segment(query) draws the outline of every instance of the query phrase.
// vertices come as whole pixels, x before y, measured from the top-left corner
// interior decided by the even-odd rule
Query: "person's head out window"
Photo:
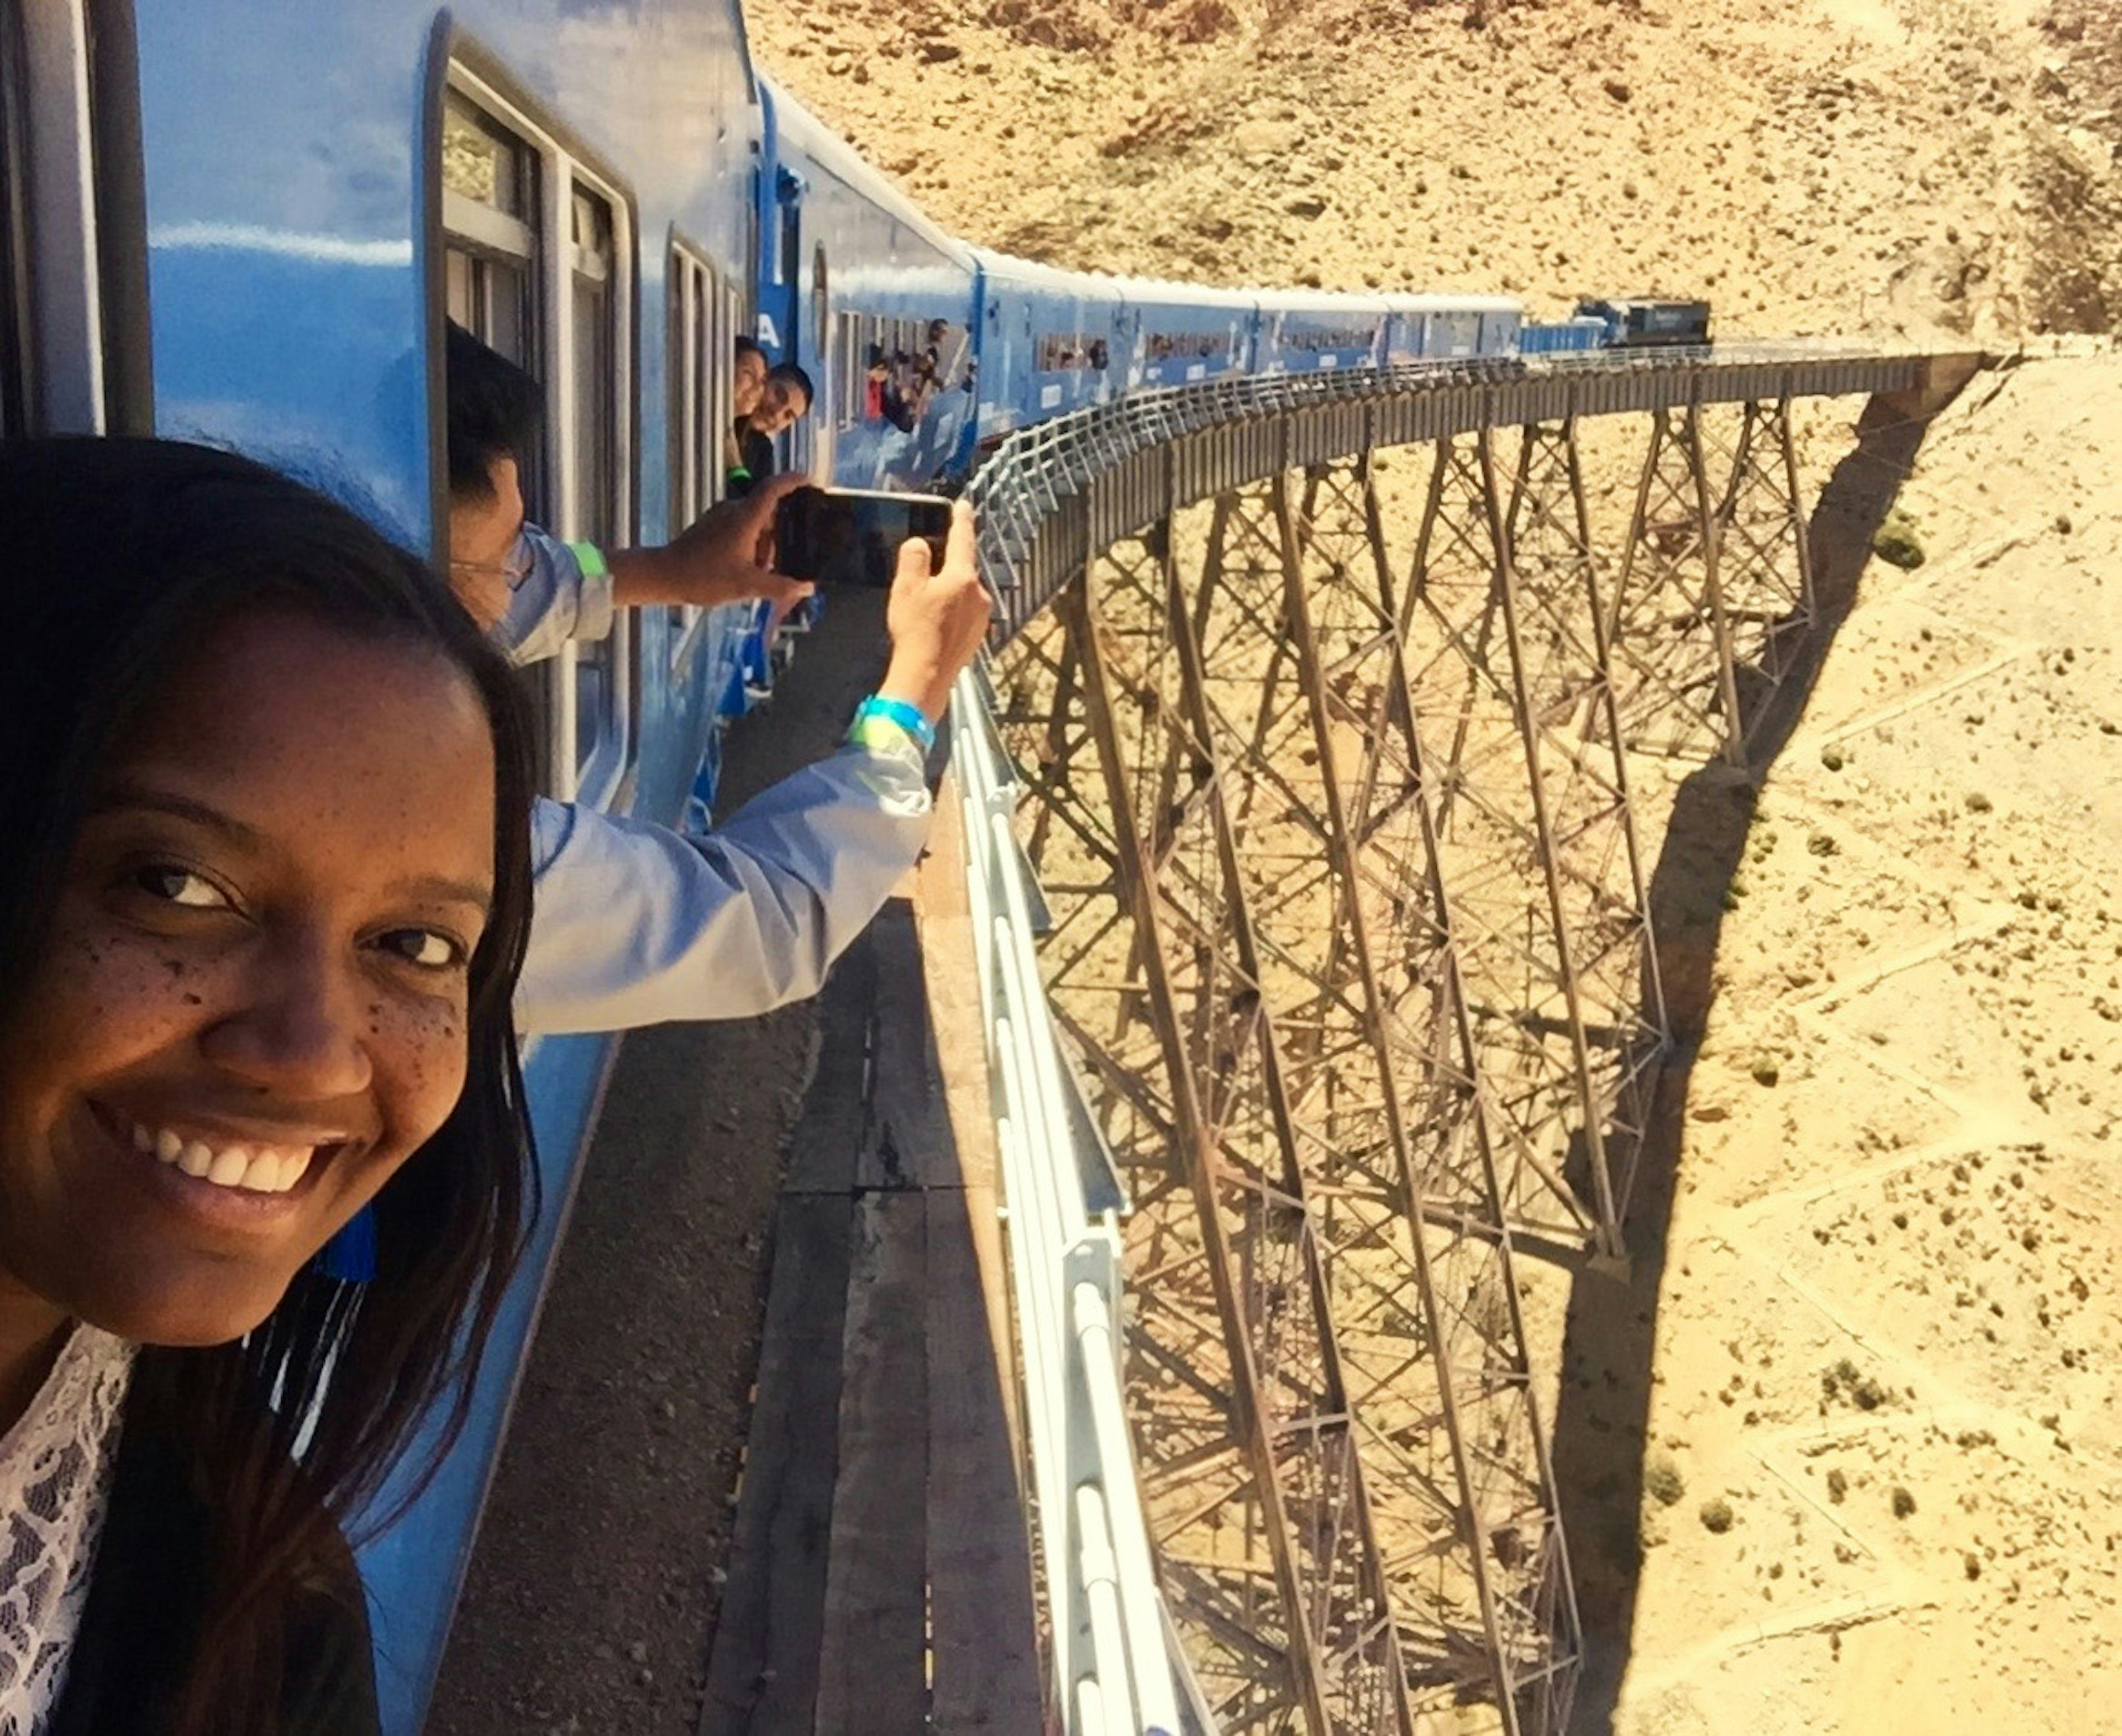
[[[769,436],[778,434],[806,416],[815,395],[811,378],[801,366],[788,362],[775,366],[768,374],[760,406],[750,419],[753,429]]]
[[[526,372],[452,322],[447,328],[446,375],[449,517],[448,567],[452,590],[483,628],[499,621],[528,566],[521,534],[526,520],[525,483],[536,447],[544,407],[541,390]]]
[[[769,369],[766,357],[758,343],[748,337],[740,336],[735,339],[732,404],[736,417],[740,422],[752,417],[758,410],[767,386]]]
[[[530,728],[512,674],[424,564],[322,496],[236,455],[172,442],[28,441],[0,447],[0,510],[12,558],[39,578],[14,597],[0,689],[11,743],[0,775],[0,1430],[56,1399],[40,1387],[61,1356],[120,1352],[124,1444],[92,1574],[197,1591],[174,1628],[168,1608],[142,1611],[104,1650],[143,1671],[124,1691],[188,1732],[264,1729],[253,1696],[298,1692],[316,1654],[299,1640],[322,1573],[359,1598],[342,1530],[437,1404],[460,1398],[460,1356],[478,1351],[515,1259],[534,1175],[509,1006],[530,918]],[[318,1253],[357,1221],[373,1252],[358,1272],[320,1264]],[[146,1528],[117,1524],[120,1509],[156,1516]]]

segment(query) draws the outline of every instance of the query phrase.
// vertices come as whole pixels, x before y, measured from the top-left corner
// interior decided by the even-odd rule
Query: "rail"
[[[1179,1682],[1188,1678],[1157,1587],[1125,1417],[1120,1357],[1121,1259],[1115,1215],[1122,1205],[1051,1019],[1033,946],[1044,907],[1012,833],[1017,782],[993,723],[994,697],[982,671],[962,674],[953,698],[954,758],[968,847],[968,883],[1006,1209],[1006,1227],[1044,1595],[1052,1634],[1052,1675],[1060,1728],[1076,1736],[1213,1736],[1214,1725],[1193,1692],[1184,1724]]]
[[[1520,425],[1679,405],[1901,390],[1922,384],[1929,357],[1830,340],[1794,340],[1401,364],[1384,367],[1218,379],[1131,394],[1012,434],[981,464],[965,491],[979,515],[980,563],[998,602],[990,644],[998,649],[1021,630],[1097,550],[1178,507],[1283,469],[1327,461],[1363,448],[1428,441],[1479,427]]]

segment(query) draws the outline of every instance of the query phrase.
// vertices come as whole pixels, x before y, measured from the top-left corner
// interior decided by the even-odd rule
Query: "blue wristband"
[[[873,716],[887,720],[904,730],[919,744],[924,754],[932,749],[935,741],[935,726],[918,707],[902,700],[873,695],[864,699],[858,708],[854,721],[858,724],[865,718]]]

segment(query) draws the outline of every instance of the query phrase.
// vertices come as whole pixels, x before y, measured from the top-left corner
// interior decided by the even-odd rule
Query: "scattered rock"
[[[1862,1372],[1850,1359],[1844,1358],[1822,1374],[1823,1394],[1830,1400],[1840,1400],[1867,1412],[1881,1407],[1890,1402],[1890,1393],[1875,1377]]]
[[[1735,1521],[1735,1514],[1729,1502],[1720,1497],[1704,1502],[1699,1510],[1699,1520],[1705,1528],[1713,1533],[1722,1534],[1731,1530]]]
[[[1872,539],[1872,553],[1886,562],[1902,570],[1913,570],[1923,565],[1926,557],[1912,520],[1902,510],[1896,508],[1890,511]]]

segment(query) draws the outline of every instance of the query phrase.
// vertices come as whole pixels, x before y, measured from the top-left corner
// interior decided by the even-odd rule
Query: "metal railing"
[[[1012,830],[1018,786],[993,721],[994,697],[983,671],[961,674],[953,698],[953,765],[963,801],[969,896],[988,1046],[990,1099],[998,1138],[1010,1275],[1057,1714],[1068,1736],[1213,1736],[1214,1724],[1194,1697],[1182,1724],[1180,1682],[1190,1683],[1158,1591],[1125,1416],[1120,1356],[1121,1249],[1115,1216],[1121,1203],[1050,1015],[1033,942],[1044,907]]]
[[[1365,447],[1402,445],[1474,429],[1657,408],[1691,401],[1707,404],[1902,390],[1920,383],[1927,357],[1830,340],[1792,339],[1639,351],[1610,351],[1401,364],[1380,368],[1223,378],[1138,392],[1012,434],[981,464],[965,491],[979,515],[980,563],[998,602],[990,643],[998,649],[1015,636],[1098,549],[1183,506],[1288,467],[1325,462]]]

